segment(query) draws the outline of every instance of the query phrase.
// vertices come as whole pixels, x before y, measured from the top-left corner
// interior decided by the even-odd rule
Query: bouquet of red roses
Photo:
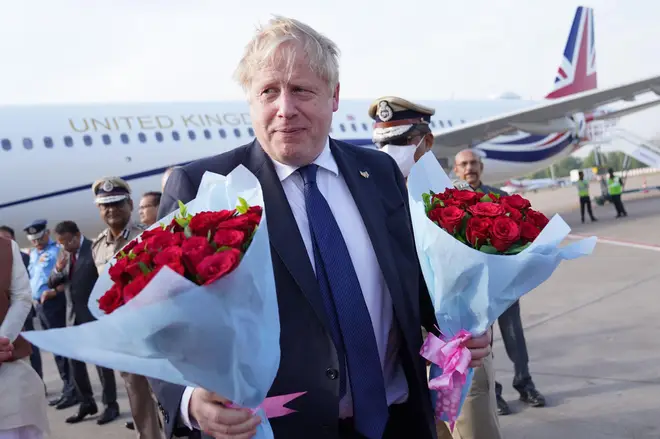
[[[421,194],[428,218],[460,242],[484,253],[514,255],[528,248],[550,221],[543,213],[532,209],[529,201],[518,194],[503,196],[493,193],[486,194],[469,190],[450,188],[436,195],[433,191]]]
[[[529,201],[518,195],[503,196],[456,189],[432,153],[426,153],[412,168],[407,181],[411,214],[417,252],[424,278],[433,303],[441,338],[429,333],[420,354],[432,363],[429,382],[437,418],[453,423],[459,414],[474,372],[469,368],[470,354],[463,343],[473,335],[483,334],[514,302],[549,278],[562,260],[572,259],[591,254],[595,245],[595,236],[563,247],[558,247],[571,230],[558,215],[549,220],[544,214],[531,208]]]
[[[257,435],[257,439],[269,439],[273,437],[267,418],[291,413],[284,405],[301,394],[267,396],[279,368],[280,356],[280,333],[279,314],[262,188],[256,177],[242,165],[225,177],[208,172],[203,176],[196,198],[185,204],[179,202],[179,208],[126,245],[109,263],[109,268],[101,273],[88,302],[89,310],[98,320],[74,327],[26,333],[30,342],[46,350],[68,358],[186,386],[202,387],[225,397],[238,406],[259,410],[262,420]]]
[[[179,201],[180,213],[168,224],[146,231],[125,246],[116,257],[116,261],[107,271],[114,285],[99,298],[99,309],[109,314],[138,295],[163,267],[167,266],[175,272],[198,285],[206,285],[214,282],[233,271],[238,265],[249,246],[262,216],[262,206],[249,206],[243,198],[239,198],[239,204],[234,210],[207,211],[191,215],[184,204]]]

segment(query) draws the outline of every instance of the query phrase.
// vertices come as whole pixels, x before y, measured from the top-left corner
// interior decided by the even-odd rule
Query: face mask
[[[424,139],[423,136],[417,145],[407,145],[403,146],[387,144],[382,147],[381,151],[390,155],[397,163],[403,175],[407,178],[411,169],[415,162],[414,156],[415,152]]]

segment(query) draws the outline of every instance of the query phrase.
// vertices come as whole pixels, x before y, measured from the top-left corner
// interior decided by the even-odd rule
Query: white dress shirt
[[[324,149],[313,163],[319,166],[317,174],[317,186],[328,203],[346,243],[372,322],[385,382],[388,404],[405,402],[408,392],[406,377],[398,356],[399,336],[394,324],[392,300],[363,220],[351,193],[337,166],[327,141]],[[272,161],[283,188],[304,243],[311,265],[315,268],[312,242],[305,204],[303,179],[295,167]],[[180,416],[182,421],[188,428],[193,428],[188,413],[189,401],[193,388],[187,387],[183,393]],[[353,415],[350,387],[347,382],[347,394],[340,402],[340,418],[345,418]]]

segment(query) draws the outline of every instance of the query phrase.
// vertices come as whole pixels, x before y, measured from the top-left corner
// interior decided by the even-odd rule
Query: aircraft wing
[[[535,134],[548,134],[566,131],[577,131],[577,124],[571,116],[575,114],[589,111],[601,106],[622,100],[633,101],[637,95],[653,92],[660,97],[660,75],[645,79],[605,89],[587,91],[562,98],[549,100],[533,107],[460,125],[453,128],[434,133],[435,140],[433,150],[436,156],[441,157],[456,153],[460,149],[476,145],[501,135],[509,134],[519,130]],[[645,109],[660,103],[660,98],[652,103],[647,103],[628,110],[627,114]]]

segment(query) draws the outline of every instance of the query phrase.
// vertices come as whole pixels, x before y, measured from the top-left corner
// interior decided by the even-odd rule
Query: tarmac
[[[598,222],[581,224],[575,187],[526,194],[536,209],[551,215],[558,212],[572,228],[572,239],[595,235],[601,239],[591,256],[563,263],[548,281],[521,299],[521,309],[533,380],[549,402],[546,408],[530,408],[517,401],[517,393],[511,386],[513,367],[504,350],[497,326],[494,347],[496,378],[504,385],[504,394],[514,413],[499,418],[504,439],[622,439],[660,439],[660,297],[657,290],[660,280],[660,190],[623,198],[629,217],[615,220],[613,205],[593,206]],[[53,439],[130,439],[137,435],[123,426],[131,417],[122,378],[117,374],[119,402],[122,416],[110,424],[98,427],[95,415],[76,425],[65,424],[65,418],[75,413],[76,408],[59,411],[48,408]],[[51,399],[59,392],[61,384],[52,355],[42,352],[46,385]],[[89,366],[89,373],[100,410],[100,385],[94,367]],[[660,175],[648,177],[648,185],[660,184]],[[628,188],[641,185],[641,178],[629,179]],[[592,195],[597,195],[597,186],[592,185]]]

